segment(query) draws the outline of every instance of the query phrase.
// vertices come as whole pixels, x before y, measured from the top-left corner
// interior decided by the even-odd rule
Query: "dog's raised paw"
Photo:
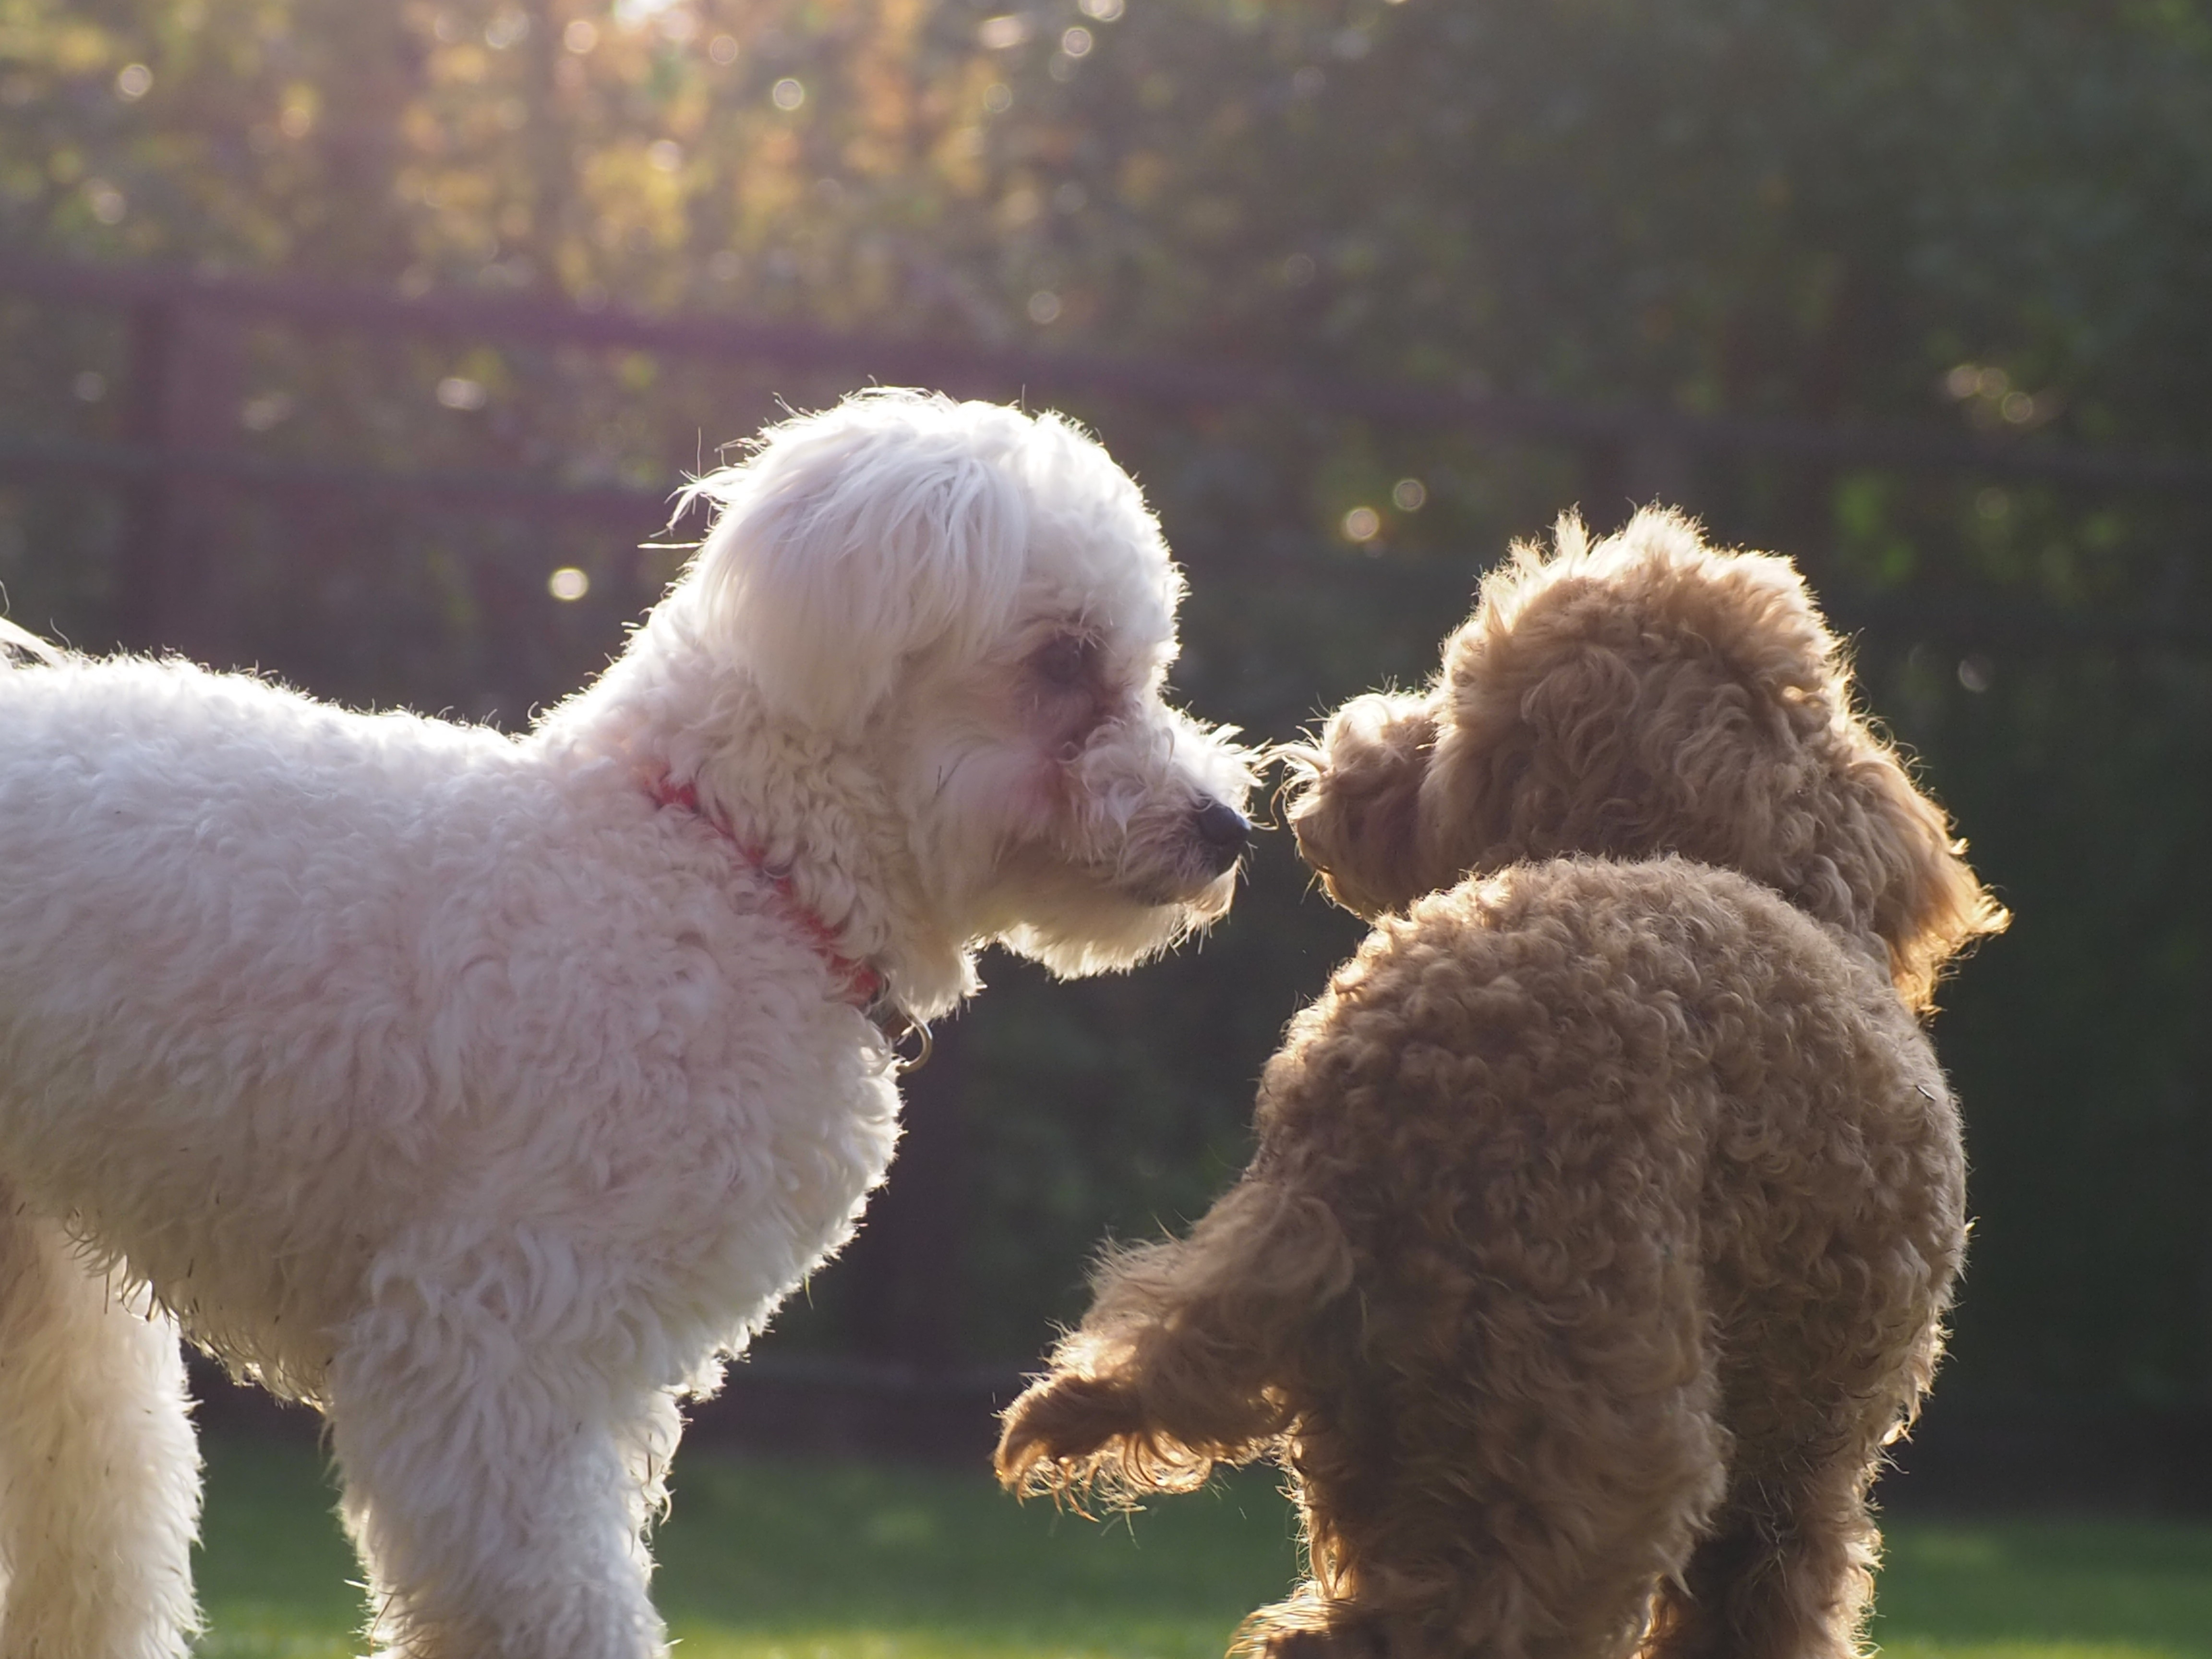
[[[1324,1604],[1309,1589],[1281,1604],[1260,1609],[1247,1618],[1234,1638],[1230,1650],[1232,1659],[1390,1659],[1391,1645],[1382,1625],[1374,1618],[1351,1614],[1343,1604]]]
[[[1007,1410],[994,1463],[1000,1480],[1010,1488],[1060,1488],[1088,1480],[1109,1443],[1141,1431],[1144,1425],[1127,1393],[1100,1379],[1064,1375],[1048,1377],[1031,1385]]]

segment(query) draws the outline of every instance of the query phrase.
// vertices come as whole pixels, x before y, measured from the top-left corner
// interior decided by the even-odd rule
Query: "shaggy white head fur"
[[[928,1018],[974,988],[973,952],[994,939],[1069,974],[1132,964],[1226,908],[1244,837],[1245,757],[1162,702],[1181,581],[1136,488],[1094,442],[1059,418],[882,391],[769,429],[744,461],[696,485],[720,509],[700,554],[605,675],[519,739],[404,714],[347,714],[257,680],[160,662],[46,657],[34,641],[0,641],[0,1551],[8,1571],[0,1652],[164,1659],[185,1650],[198,1480],[170,1316],[234,1369],[325,1409],[387,1651],[416,1659],[637,1659],[662,1650],[641,1540],[678,1430],[676,1400],[713,1382],[793,1286],[847,1240],[896,1137],[888,1049],[848,990],[855,973],[908,1015]]]

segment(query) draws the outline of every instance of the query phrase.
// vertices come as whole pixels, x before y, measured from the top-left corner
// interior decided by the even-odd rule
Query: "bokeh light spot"
[[[488,391],[481,382],[461,376],[449,376],[439,381],[435,392],[436,401],[443,407],[459,411],[471,411],[483,409],[489,401]]]
[[[240,406],[240,417],[241,426],[252,432],[261,433],[270,431],[291,416],[295,407],[295,401],[291,395],[282,391],[270,391],[250,398]]]

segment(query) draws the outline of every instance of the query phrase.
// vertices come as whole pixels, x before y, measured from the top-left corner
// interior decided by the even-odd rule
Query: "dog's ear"
[[[1858,720],[1848,732],[1847,757],[1836,767],[1833,782],[1813,793],[1827,798],[1823,816],[1830,826],[1820,863],[1850,895],[1856,924],[1886,947],[1893,982],[1907,1005],[1920,1013],[1932,1011],[1937,982],[1954,957],[1984,936],[2004,931],[2011,918],[1964,860],[1965,843],[1955,838],[1945,811],[1916,786],[1897,753]]]
[[[708,630],[780,712],[817,726],[846,730],[858,725],[890,692],[907,657],[939,641],[971,653],[1003,628],[1016,599],[1030,525],[1027,496],[1016,464],[1032,423],[1015,410],[905,392],[874,392],[768,429],[746,460],[698,481],[693,492],[719,504],[717,517],[691,568]]]
[[[1437,737],[1435,709],[1427,697],[1371,694],[1356,698],[1330,716],[1319,746],[1279,751],[1297,773],[1288,787],[1288,818],[1302,856],[1322,876],[1332,896],[1356,914],[1368,917],[1402,907],[1433,886],[1419,864],[1420,795]]]

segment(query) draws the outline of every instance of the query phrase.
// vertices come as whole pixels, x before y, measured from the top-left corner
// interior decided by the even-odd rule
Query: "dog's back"
[[[1923,1028],[1899,1002],[1878,965],[1764,887],[1733,872],[1668,857],[1645,861],[1557,860],[1470,880],[1383,921],[1320,1000],[1299,1016],[1266,1075],[1257,1125],[1268,1164],[1323,1199],[1354,1241],[1373,1324],[1380,1299],[1471,1332],[1494,1358],[1500,1321],[1555,1318],[1562,1298],[1607,1297],[1609,1260],[1624,1273],[1672,1249],[1713,1320],[1730,1429],[1752,1453],[1765,1397],[1863,1391],[1870,1378],[1823,1375],[1868,1343],[1890,1364],[1899,1329],[1919,1338],[1941,1308],[1963,1243],[1963,1164],[1957,1115]]]
[[[465,964],[439,960],[439,927],[453,956],[467,950],[469,914],[498,879],[497,842],[453,836],[455,803],[476,799],[477,817],[544,816],[544,802],[484,775],[519,771],[498,735],[403,715],[362,719],[258,681],[145,659],[70,659],[0,676],[0,1170],[47,1214],[77,1213],[84,1231],[179,1301],[202,1301],[209,1334],[221,1339],[225,1304],[279,1308],[304,1335],[329,1320],[298,1259],[357,1276],[360,1250],[307,1245],[312,1230],[343,1224],[313,1182],[346,1183],[362,1200],[374,1192],[378,1137],[340,1133],[366,1110],[395,1125],[431,1109],[440,1089],[428,1044],[376,1042],[380,1030],[427,1028],[426,1010]],[[228,1204],[221,1228],[180,1229],[214,1201]],[[279,1229],[264,1224],[279,1205],[292,1210]],[[434,894],[429,872],[452,875]]]
[[[1262,1084],[1259,1168],[1326,1205],[1347,1238],[1358,1336],[1317,1321],[1285,1395],[1301,1408],[1295,1445],[1318,1562],[1382,1562],[1463,1585],[1455,1615],[1517,1651],[1561,1636],[1521,1624],[1531,1611],[1601,1620],[1566,1647],[1599,1651],[1632,1636],[1645,1587],[1682,1573],[1738,1583],[1742,1563],[1717,1560],[1785,1532],[1793,1543],[1760,1578],[1771,1600],[1826,1596],[1871,1564],[1861,1503],[1870,1459],[1926,1389],[1964,1239],[1962,1153],[1957,1117],[1925,1035],[1867,952],[1735,872],[1666,858],[1523,864],[1423,899],[1381,925],[1322,999],[1297,1020]],[[1556,1583],[1497,1572],[1495,1553],[1535,1564],[1562,1533],[1588,1541]],[[1815,1627],[1836,1612],[1806,1604],[1759,1615]],[[1723,1613],[1693,1597],[1675,1599],[1707,1621]]]
[[[258,681],[167,662],[70,660],[0,678],[0,1169],[46,1214],[66,1213],[180,1310],[196,1337],[288,1393],[313,1394],[331,1330],[357,1304],[363,1270],[391,1237],[453,1205],[490,1226],[509,1213],[593,1210],[609,1229],[651,1222],[578,1185],[644,1157],[668,1158],[701,1186],[718,1179],[712,1149],[725,1144],[809,1144],[824,1098],[851,1102],[862,1127],[822,1161],[876,1159],[890,1136],[890,1094],[854,1008],[816,993],[830,972],[763,884],[731,881],[726,849],[690,817],[664,812],[619,769],[548,765],[529,741],[408,714],[355,715]],[[481,1142],[509,1148],[514,1191],[454,1192]],[[695,1201],[714,1215],[715,1240],[774,1220],[757,1205],[713,1206],[717,1186]],[[640,1211],[696,1200],[665,1180],[659,1196],[622,1189]],[[843,1224],[849,1198],[821,1198],[822,1227]],[[773,1063],[731,1064],[750,1044]],[[856,1194],[868,1174],[837,1170]]]
[[[1266,1074],[1257,1115],[1261,1145],[1322,1192],[1342,1221],[1368,1218],[1381,1249],[1416,1231],[1465,1239],[1483,1204],[1506,1192],[1589,1192],[1604,1200],[1587,1221],[1617,1234],[1634,1201],[1687,1201],[1702,1261],[1741,1296],[1779,1297],[1787,1280],[1817,1276],[1817,1255],[1908,1237],[1937,1272],[1954,1266],[1961,1206],[1959,1122],[1926,1035],[1865,952],[1745,876],[1668,856],[1648,860],[1556,860],[1470,879],[1383,920],[1320,1000],[1298,1016]],[[1413,1186],[1455,1212],[1431,1213],[1407,1202]],[[1875,1213],[1891,1191],[1912,1193],[1908,1212]],[[1559,1236],[1551,1218],[1531,1212],[1521,1219],[1547,1241]],[[1790,1230],[1766,1225],[1778,1205],[1794,1218]],[[1770,1306],[1760,1316],[1797,1319],[1804,1310]]]
[[[1855,1629],[1873,1545],[1862,1501],[1872,1457],[1925,1388],[1964,1235],[1959,1123],[1924,1034],[1870,952],[1740,873],[1668,858],[1533,861],[1463,882],[1387,917],[1291,1028],[1263,1079],[1252,1169],[1187,1238],[1109,1257],[1090,1316],[1009,1416],[1000,1468],[1012,1479],[1057,1486],[1093,1477],[1137,1488],[1191,1484],[1212,1461],[1247,1458],[1279,1439],[1295,1468],[1309,1528],[1314,1588],[1254,1619],[1244,1644],[1264,1652],[1627,1653],[1660,1587],[1687,1574],[1698,1595],[1661,1591],[1668,1653],[1780,1654]]]

